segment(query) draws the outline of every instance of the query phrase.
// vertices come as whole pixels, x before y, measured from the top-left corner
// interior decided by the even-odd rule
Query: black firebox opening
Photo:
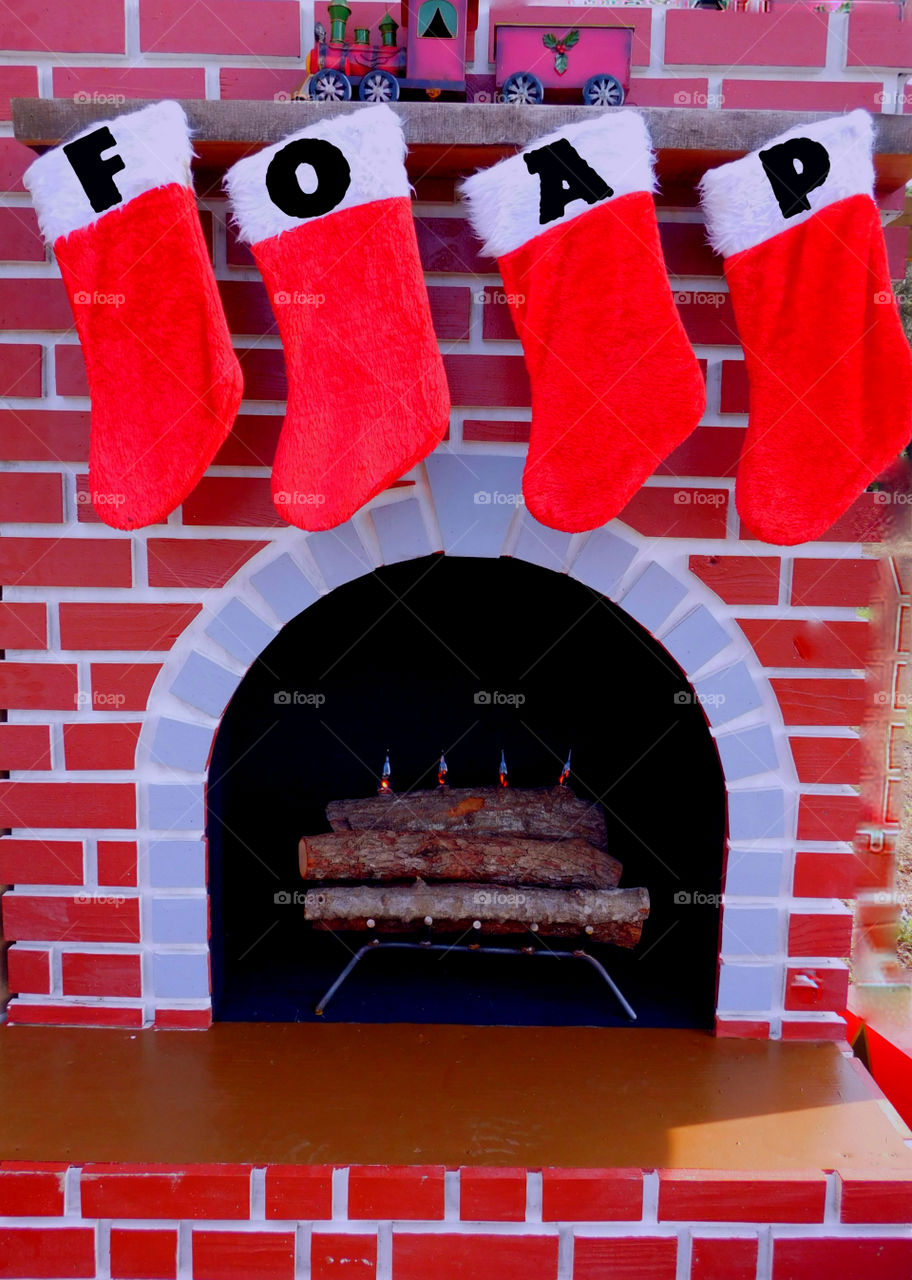
[[[373,794],[388,747],[395,791],[433,787],[440,750],[445,748],[451,786],[493,785],[503,748],[512,786],[556,784],[569,747],[573,752],[572,786],[578,795],[605,805],[610,851],[625,865],[621,886],[647,886],[652,906],[640,943],[632,952],[608,945],[592,947],[639,1014],[638,1026],[712,1026],[725,820],[724,786],[718,757],[701,708],[676,662],[642,627],[604,597],[568,577],[509,558],[492,561],[437,556],[383,568],[335,590],[289,623],[253,665],[229,705],[217,736],[210,769],[208,822],[215,1016],[222,1020],[310,1021],[319,998],[366,937],[319,933],[304,921],[296,845],[301,834],[329,831],[324,812],[328,800]],[[327,1008],[327,1021],[629,1026],[606,985],[581,961],[379,950],[366,958]],[[486,939],[519,947],[524,939]]]

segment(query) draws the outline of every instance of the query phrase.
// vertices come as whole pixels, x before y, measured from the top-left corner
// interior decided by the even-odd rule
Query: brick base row
[[[0,1277],[109,1277],[113,1280],[219,1280],[255,1276],[260,1280],[427,1280],[489,1280],[645,1280],[813,1280],[852,1280],[870,1270],[882,1280],[909,1280],[912,1264],[912,1163],[905,1173],[854,1175],[820,1171],[774,1174],[686,1170],[465,1168],[449,1171],[440,1166],[374,1167],[106,1164],[74,1166],[0,1162]]]

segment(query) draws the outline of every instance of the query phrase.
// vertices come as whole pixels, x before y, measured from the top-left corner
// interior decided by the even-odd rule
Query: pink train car
[[[629,89],[633,28],[621,26],[574,25],[571,21],[563,25],[521,23],[496,25],[494,43],[496,84],[506,103],[541,103],[546,95],[567,97],[568,91],[578,91],[586,105],[621,106]]]

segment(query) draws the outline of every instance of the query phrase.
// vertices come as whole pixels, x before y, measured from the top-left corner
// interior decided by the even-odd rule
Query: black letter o
[[[268,166],[265,179],[267,191],[272,201],[283,213],[294,218],[312,218],[329,212],[341,202],[351,183],[351,170],[346,158],[337,147],[325,140],[316,138],[306,138],[290,142],[274,155]],[[303,164],[311,165],[317,174],[317,188],[312,192],[303,192],[297,178],[298,167]]]

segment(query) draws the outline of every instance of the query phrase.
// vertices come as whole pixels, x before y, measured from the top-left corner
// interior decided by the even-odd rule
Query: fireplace
[[[250,141],[213,102],[193,111],[216,271],[245,373],[246,404],[213,467],[168,524],[126,537],[99,524],[85,501],[88,407],[80,350],[65,331],[41,351],[55,362],[54,400],[5,413],[21,524],[4,537],[8,725],[2,739],[11,774],[0,790],[2,912],[10,975],[9,1023],[206,1028],[218,1017],[309,1017],[337,962],[315,963],[318,950],[344,946],[303,926],[297,906],[273,898],[307,891],[294,866],[300,836],[324,832],[327,803],[371,794],[388,747],[398,793],[433,784],[440,749],[446,749],[451,787],[493,785],[503,749],[514,788],[553,786],[571,748],[573,788],[610,806],[609,851],[622,850],[623,888],[646,888],[651,910],[642,941],[628,954],[612,951],[612,971],[631,986],[641,1023],[708,1025],[724,1036],[842,1040],[857,895],[859,974],[883,974],[896,908],[873,897],[890,889],[901,783],[895,740],[903,721],[909,602],[902,569],[882,550],[908,516],[902,465],[814,542],[783,550],[757,542],[735,512],[733,479],[748,417],[745,369],[718,259],[708,252],[693,202],[695,178],[737,146],[749,150],[783,124],[769,113],[700,112],[700,151],[682,145],[677,108],[646,108],[659,157],[661,242],[687,334],[707,377],[705,419],[607,526],[573,537],[540,526],[520,504],[529,414],[529,381],[492,260],[481,255],[454,194],[456,177],[503,152],[504,141],[455,150],[434,133],[442,119],[491,124],[478,104],[443,116],[430,104],[407,103],[418,237],[454,407],[445,443],[333,532],[305,535],[278,518],[267,481],[287,386],[264,285],[226,223],[219,175]],[[441,960],[377,951],[338,995],[328,1017],[582,1022],[619,1016],[582,966],[457,954]],[[907,175],[903,118],[886,114],[878,122],[878,192],[887,220],[898,211]],[[417,597],[436,615],[461,605],[437,627],[481,648],[478,683],[407,614]],[[30,102],[17,127],[32,142],[54,141],[73,104]],[[261,691],[274,729],[249,708],[273,645],[295,647]],[[555,645],[533,668],[516,662],[531,632],[552,629]],[[279,102],[255,108],[262,139],[281,136],[289,117]],[[40,279],[57,300],[42,311],[48,331],[70,321],[57,283]],[[513,142],[529,142],[546,116],[510,116]],[[664,688],[637,675],[637,658],[662,655]],[[906,229],[886,227],[895,278],[901,275]],[[636,834],[672,868],[650,867]],[[317,664],[324,624],[337,649]],[[378,619],[360,645],[361,621],[345,610]],[[402,577],[405,604],[385,617]],[[569,632],[559,621],[592,606]],[[422,971],[436,976],[418,1000]]]
[[[387,747],[396,796],[436,786],[440,754],[445,752],[449,788],[495,785],[503,752],[512,788],[556,786],[569,750],[573,752],[569,786],[597,812],[604,806],[608,854],[623,863],[622,886],[646,886],[651,909],[639,942],[630,949],[596,942],[586,948],[607,968],[637,1012],[639,1026],[712,1026],[725,829],[724,785],[718,755],[701,704],[678,665],[638,622],[586,584],[508,556],[489,561],[436,555],[377,570],[341,587],[290,622],[254,662],[230,702],[215,740],[208,787],[215,1018],[310,1021],[321,994],[365,938],[345,928],[322,934],[304,919],[305,884],[298,871],[298,838],[328,830],[327,803],[376,792]],[[486,924],[475,939],[436,925],[423,940],[513,947],[513,955],[387,951],[368,956],[335,998],[326,1016],[340,1020],[625,1025],[628,1017],[593,970],[575,962],[532,963],[521,945],[577,949],[588,942],[583,927],[567,938],[505,936]],[[510,893],[509,870],[497,875],[501,890]]]
[[[226,221],[220,180],[228,162],[286,133],[299,71],[300,13],[282,1],[267,25],[252,4],[143,4],[126,29],[118,6],[79,29],[84,66],[47,68],[47,47],[74,42],[50,9],[17,36],[11,82],[48,96],[14,107],[17,138],[48,146],[112,109],[104,94],[194,93],[267,102],[190,102],[207,241],[247,385],[242,413],[214,466],[169,524],[124,536],[97,523],[87,496],[89,398],[66,299],[32,227],[18,176],[32,153],[8,136],[8,347],[23,375],[2,407],[7,456],[0,640],[5,647],[0,879],[10,991],[0,1042],[1,1089],[0,1254],[17,1274],[228,1276],[482,1280],[495,1269],[537,1280],[731,1280],[912,1274],[910,1140],[845,1042],[850,953],[861,980],[889,973],[892,862],[900,815],[899,741],[908,704],[909,580],[889,542],[908,520],[908,476],[888,475],[817,542],[783,550],[757,542],[734,511],[733,477],[748,418],[746,371],[719,260],[708,252],[693,189],[704,170],[771,137],[786,123],[776,110],[878,109],[878,199],[885,222],[900,217],[912,161],[897,85],[905,58],[889,4],[820,15],[809,4],[767,14],[607,7],[606,16],[635,28],[630,102],[648,112],[659,156],[661,242],[685,329],[707,378],[705,419],[608,526],[574,538],[540,527],[518,501],[530,417],[528,379],[493,260],[482,257],[454,194],[454,177],[540,135],[559,107],[494,117],[483,13],[470,87],[475,104],[406,103],[418,237],[454,405],[447,442],[334,533],[307,536],[276,518],[268,481],[287,385],[263,282]],[[592,947],[639,1015],[635,1026],[586,964],[523,955],[528,936],[490,934],[519,955],[422,951],[371,951],[317,1019],[315,1005],[370,930],[319,934],[306,920],[297,844],[328,832],[327,806],[374,795],[387,749],[395,795],[434,788],[442,748],[451,789],[495,786],[503,750],[512,789],[553,788],[572,748],[570,788],[606,808],[608,853],[624,864],[621,885],[647,890],[651,909],[635,948]],[[894,280],[904,273],[908,229],[885,228]],[[786,50],[812,71],[757,64]],[[541,19],[565,31],[567,11],[544,8]]]
[[[28,585],[8,589],[9,619],[20,645],[36,644],[35,613],[53,615],[51,663],[11,649],[11,675],[55,673],[59,685],[19,685],[29,705],[9,715],[34,734],[43,713],[31,701],[70,705],[48,777],[17,771],[1,793],[10,834],[0,844],[4,933],[10,945],[10,1023],[208,1027],[215,990],[221,1017],[307,1017],[349,953],[327,937],[319,971],[294,903],[275,909],[274,894],[305,891],[295,865],[300,836],[324,830],[327,802],[372,793],[388,747],[398,792],[433,784],[442,747],[452,787],[493,784],[503,748],[514,787],[553,786],[572,747],[574,788],[621,815],[609,831],[629,884],[647,887],[652,905],[642,945],[610,962],[642,1020],[707,1025],[709,998],[719,1035],[842,1039],[853,916],[847,901],[861,890],[872,896],[861,922],[874,959],[890,945],[877,895],[889,887],[899,782],[885,730],[902,719],[903,598],[889,561],[862,555],[858,544],[908,508],[868,493],[827,541],[781,555],[729,533],[728,488],[659,475],[611,526],[575,538],[542,528],[518,505],[522,460],[513,444],[449,445],[339,530],[306,536],[284,527],[251,539],[239,497],[251,481],[216,474],[201,493],[225,509],[184,513],[191,523],[141,540],[147,600],[113,598],[109,588]],[[422,963],[413,956],[370,955],[326,1016],[590,1022],[620,1016],[580,965],[488,958],[452,956],[417,1000]],[[81,522],[70,577],[125,581],[128,546]],[[408,613],[419,594],[438,638],[459,634],[478,679]],[[274,644],[287,654],[270,678],[258,660]],[[245,995],[229,962],[247,950]],[[58,576],[62,562],[42,553],[40,577]],[[552,637],[548,646],[526,654],[532,630]],[[640,834],[672,870],[649,858],[630,832]],[[652,677],[636,676],[647,654],[659,654]],[[276,960],[285,939],[286,984]],[[639,987],[652,966],[662,980]],[[256,984],[257,965],[276,980]],[[734,428],[698,428],[718,438]],[[866,755],[857,728],[866,721]]]

